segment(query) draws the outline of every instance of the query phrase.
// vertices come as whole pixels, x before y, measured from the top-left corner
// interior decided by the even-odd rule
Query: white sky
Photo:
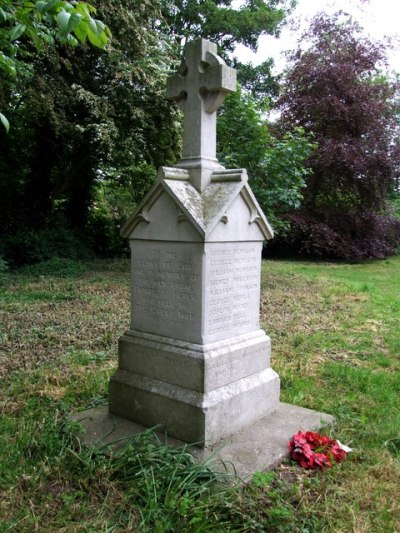
[[[310,20],[317,13],[323,11],[329,14],[342,10],[350,14],[364,29],[367,36],[374,40],[385,40],[388,36],[392,40],[393,50],[388,53],[389,67],[400,74],[400,0],[298,0],[298,4],[289,21],[283,28],[278,39],[268,36],[261,36],[259,40],[258,52],[255,54],[240,44],[236,49],[234,54],[243,62],[251,62],[256,65],[271,57],[275,59],[276,72],[282,71],[285,66],[285,60],[283,52],[296,48],[297,39],[304,30],[308,28]],[[242,0],[234,0],[237,6],[241,4]]]

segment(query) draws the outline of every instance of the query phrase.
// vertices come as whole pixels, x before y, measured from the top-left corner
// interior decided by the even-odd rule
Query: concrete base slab
[[[190,446],[190,452],[200,460],[204,460],[212,455],[215,460],[215,470],[220,469],[222,461],[228,470],[234,472],[245,481],[249,479],[254,472],[270,469],[280,464],[288,455],[288,440],[300,430],[305,431],[316,431],[323,427],[334,424],[335,418],[331,415],[292,405],[281,403],[275,412],[217,444],[205,449],[201,449],[195,446]],[[83,426],[82,442],[89,445],[117,443],[123,445],[125,440],[131,436],[146,430],[144,426],[110,414],[107,405],[76,414],[72,418]],[[161,441],[173,446],[182,446],[186,443],[162,434],[157,434]]]

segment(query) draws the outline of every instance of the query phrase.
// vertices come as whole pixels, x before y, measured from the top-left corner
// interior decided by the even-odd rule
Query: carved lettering
[[[226,243],[226,245],[211,247],[207,259],[208,275],[206,283],[207,307],[207,321],[208,333],[213,336],[222,333],[228,335],[235,335],[239,331],[244,331],[258,328],[259,312],[259,291],[261,258],[259,249],[251,243]]]
[[[132,259],[132,327],[152,333],[184,339],[188,324],[196,320],[201,323],[201,308],[198,303],[201,292],[201,266],[200,261],[192,261],[192,246],[183,246],[178,244],[161,243],[156,247],[147,243],[137,243],[136,255]]]

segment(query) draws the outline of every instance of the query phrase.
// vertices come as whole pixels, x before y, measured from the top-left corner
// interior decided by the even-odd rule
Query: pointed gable
[[[188,171],[182,169],[162,167],[159,172],[159,179],[123,227],[120,233],[125,237],[144,239],[181,240],[192,238],[199,240],[264,240],[273,238],[273,231],[269,224],[247,182],[247,173],[244,169],[215,171],[208,186],[200,193],[190,184]]]

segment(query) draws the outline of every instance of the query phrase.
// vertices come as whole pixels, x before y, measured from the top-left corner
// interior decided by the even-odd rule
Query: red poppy
[[[289,451],[292,458],[300,463],[301,466],[307,469],[318,469],[330,468],[333,462],[342,462],[346,457],[346,453],[337,441],[313,432],[309,432],[303,433],[300,431],[289,440]]]

